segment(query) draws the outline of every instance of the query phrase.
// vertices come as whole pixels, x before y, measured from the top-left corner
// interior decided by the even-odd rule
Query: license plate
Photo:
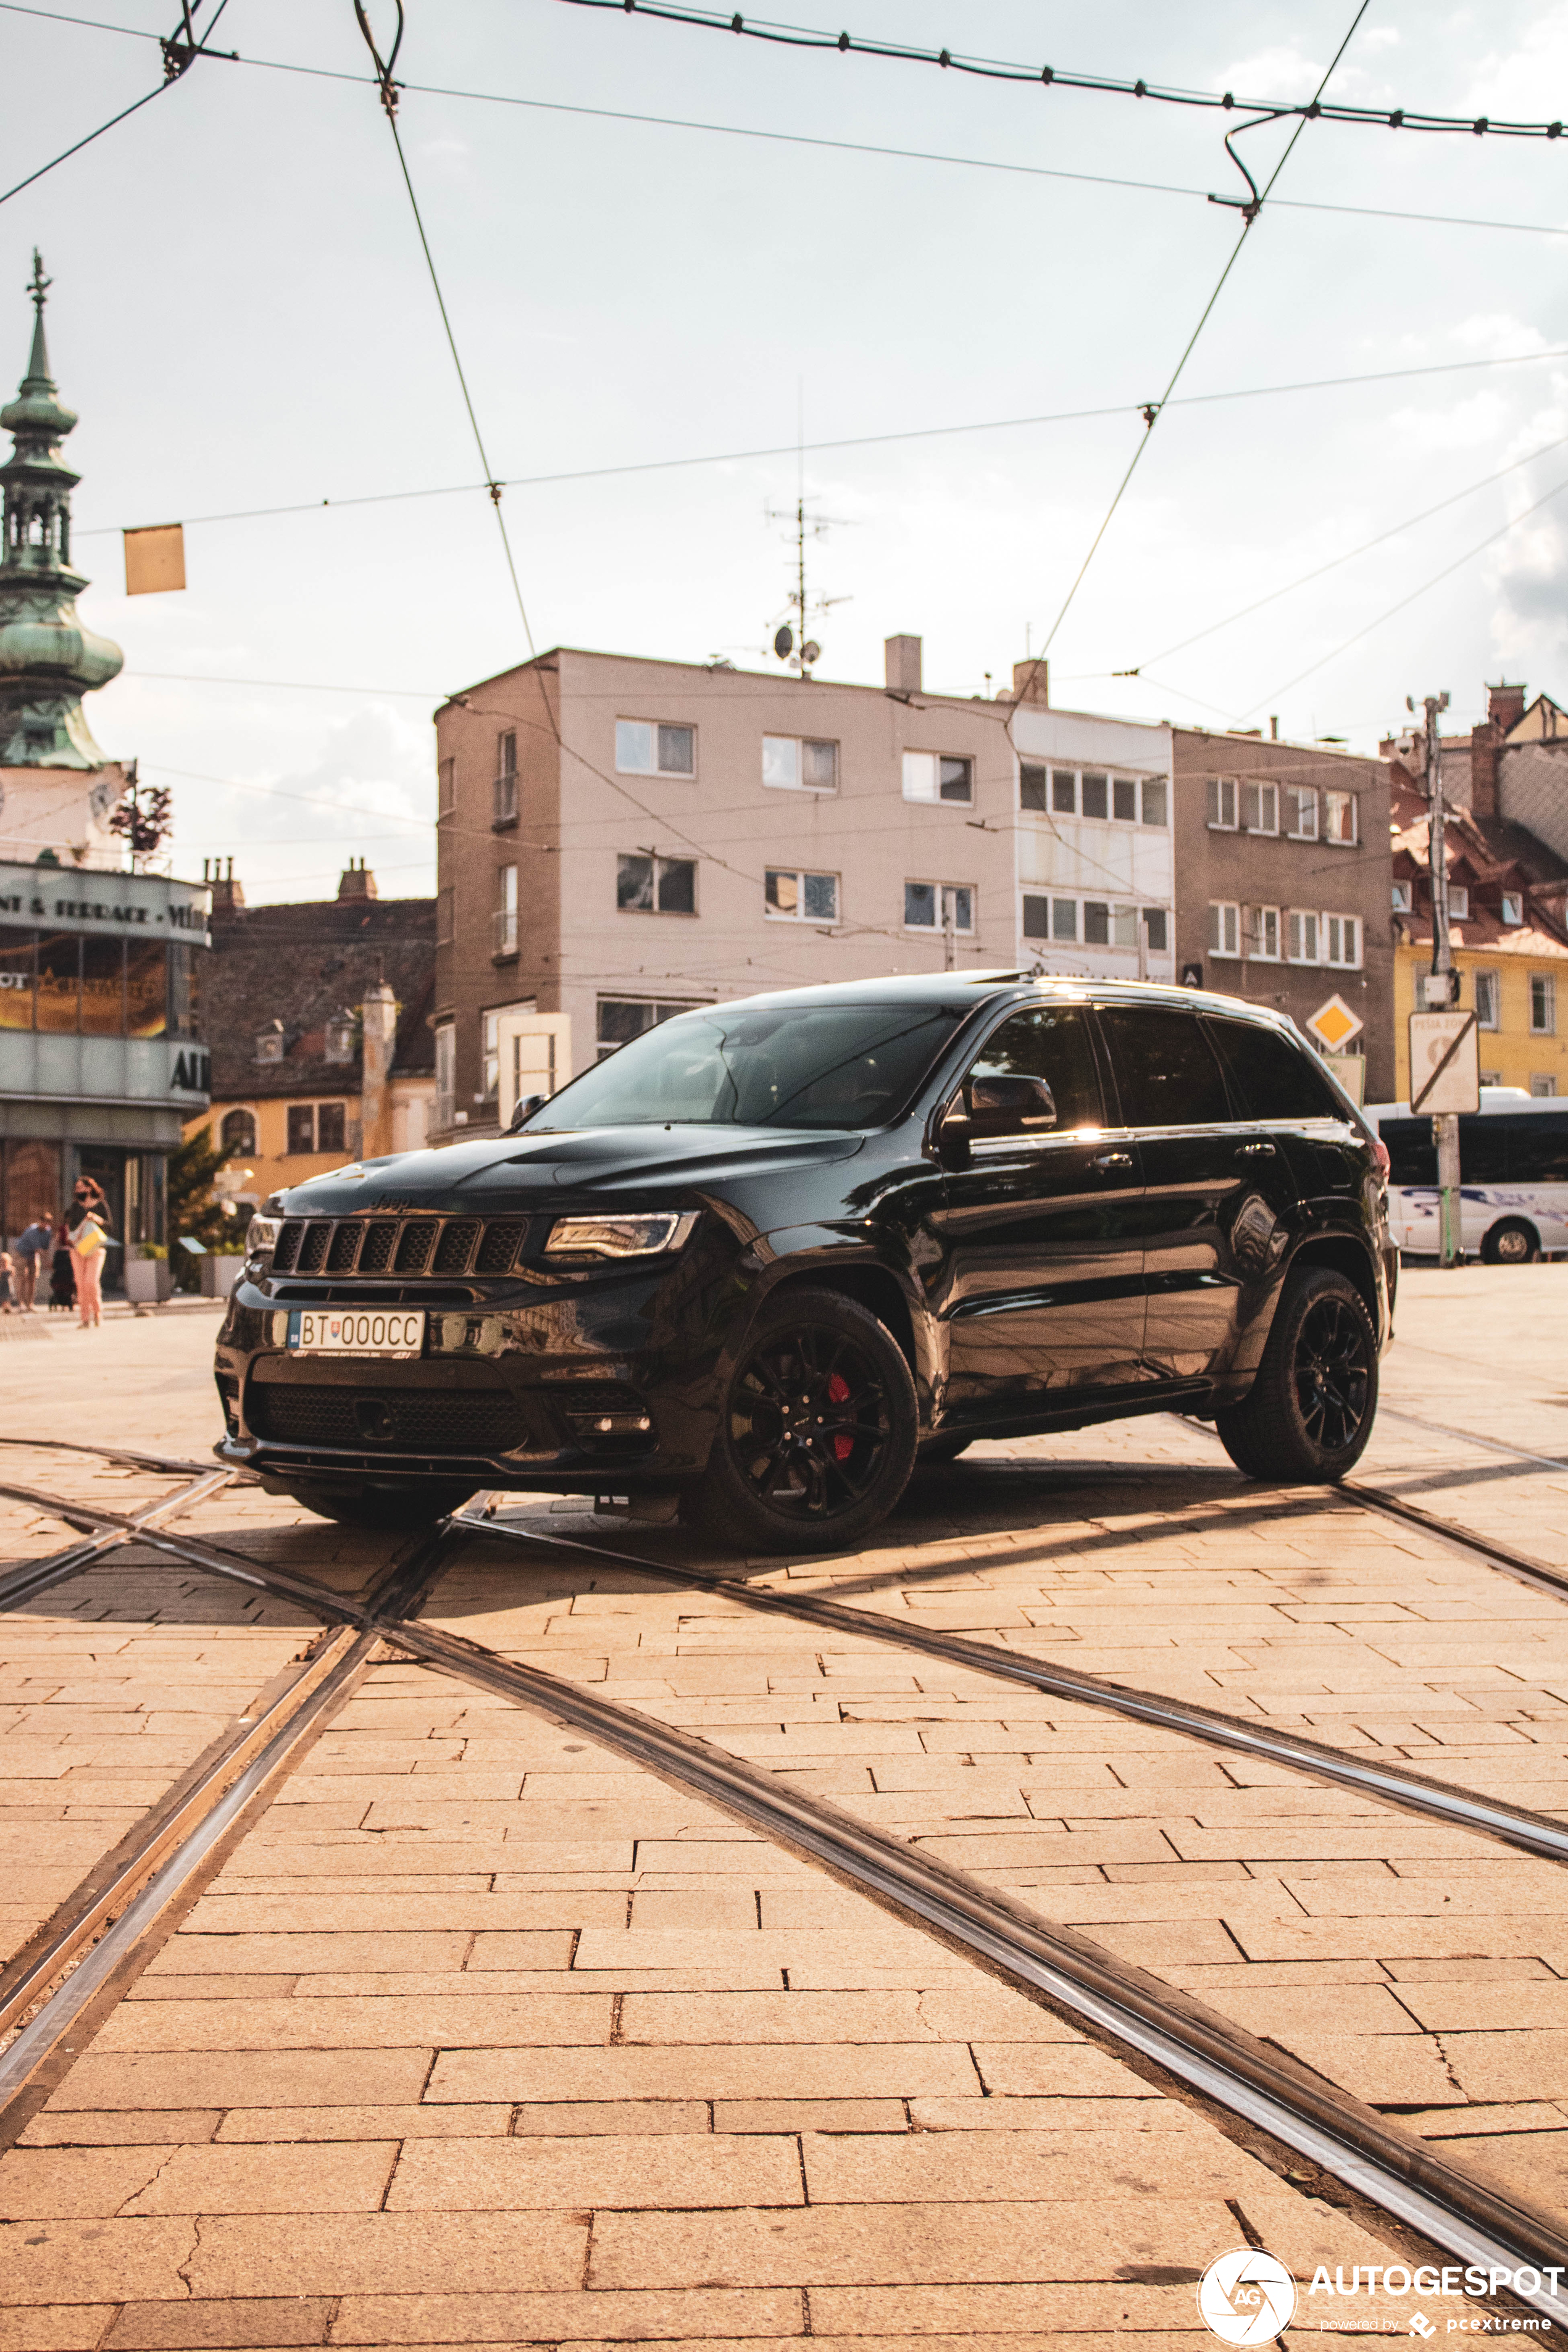
[[[289,1313],[288,1350],[300,1354],[345,1356],[359,1358],[417,1358],[422,1354],[426,1323],[425,1311],[377,1310],[293,1310]]]

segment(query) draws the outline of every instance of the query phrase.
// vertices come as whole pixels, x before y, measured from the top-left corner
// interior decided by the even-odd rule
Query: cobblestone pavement
[[[765,2352],[807,2335],[910,2351],[1204,2344],[1192,2282],[1216,2252],[1263,2243],[1298,2274],[1410,2262],[1409,2242],[1040,2005],[726,1813],[537,1713],[384,1652],[257,1818],[235,1836],[0,2146],[0,2350],[658,2343]],[[836,1634],[573,1552],[470,1538],[451,1552],[423,1619],[687,1730],[1004,1891],[1268,2039],[1568,2227],[1568,1872],[1305,1777],[898,1647],[878,1624],[936,1627],[1296,1732],[1568,1820],[1566,1603],[1340,1494],[1248,1486],[1204,1427],[1161,1419],[986,1448],[922,1478],[864,1552],[823,1562],[695,1562],[867,1612],[865,1635]],[[319,1633],[310,1613],[131,1541],[0,1619],[0,1926],[13,1952]],[[1567,1416],[1558,1267],[1406,1275],[1366,1482],[1558,1567],[1568,1549]],[[209,1318],[195,1311],[64,1333],[0,1355],[0,1427],[16,1436],[131,1444],[200,1465],[213,1438]],[[370,1589],[392,1549],[232,1484],[168,1522],[349,1595]],[[12,1445],[0,1477],[128,1516],[180,1492],[183,1476]],[[529,1498],[522,1524],[679,1568],[685,1539]],[[1410,2332],[1409,2295],[1303,2296],[1290,2334]],[[37,1506],[0,1498],[0,1559],[37,1560],[79,1538]],[[1425,2306],[1438,2327],[1481,2310],[1455,2295]]]

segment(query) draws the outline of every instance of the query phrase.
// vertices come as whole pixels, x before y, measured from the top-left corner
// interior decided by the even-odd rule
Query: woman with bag
[[[90,1210],[77,1223],[70,1238],[70,1256],[82,1328],[99,1327],[101,1319],[100,1282],[104,1250],[110,1238],[95,1212]]]

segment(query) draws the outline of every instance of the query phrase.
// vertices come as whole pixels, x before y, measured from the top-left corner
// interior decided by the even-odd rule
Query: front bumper
[[[648,1271],[616,1269],[572,1282],[465,1286],[464,1293],[405,1286],[397,1303],[426,1309],[425,1351],[416,1360],[353,1359],[291,1353],[283,1339],[287,1309],[301,1303],[300,1285],[246,1276],[236,1288],[219,1339],[214,1368],[226,1425],[217,1457],[283,1482],[427,1480],[533,1491],[677,1490],[701,1474],[713,1439],[719,1349],[710,1324],[723,1271],[694,1255]],[[364,1291],[321,1285],[310,1305],[371,1306]]]

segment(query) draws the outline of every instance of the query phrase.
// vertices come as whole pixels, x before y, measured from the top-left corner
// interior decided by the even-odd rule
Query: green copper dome
[[[100,768],[106,762],[87,725],[80,697],[114,677],[124,665],[121,648],[81,626],[74,599],[89,583],[70,568],[70,494],[79,478],[64,462],[58,443],[76,426],[77,415],[60,403],[49,369],[43,315],[48,281],[36,251],[30,293],[37,315],[29,362],[16,398],[0,410],[0,425],[14,436],[14,454],[0,468],[4,499],[3,543],[0,547],[0,767]]]

